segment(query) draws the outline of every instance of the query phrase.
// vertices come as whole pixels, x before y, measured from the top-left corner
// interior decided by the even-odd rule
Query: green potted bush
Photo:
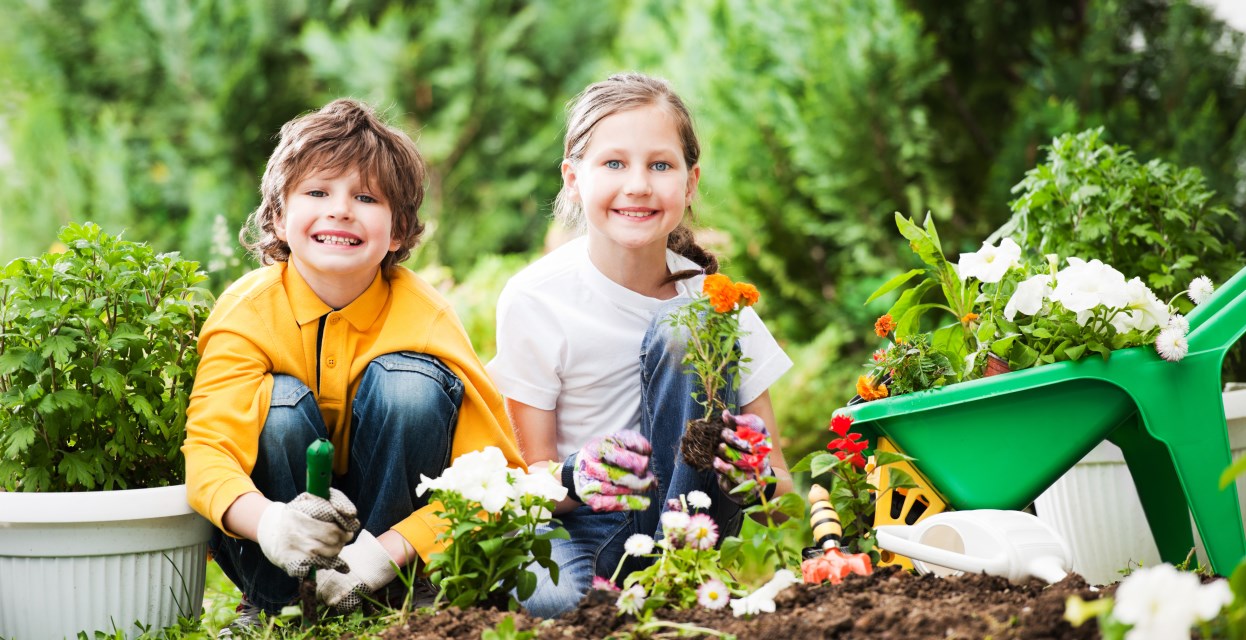
[[[197,286],[206,279],[197,264],[174,253],[158,254],[148,246],[108,235],[93,223],[66,226],[58,236],[65,250],[11,261],[0,274],[0,499],[0,570],[6,587],[0,590],[0,637],[32,638],[74,636],[80,631],[136,631],[132,624],[156,628],[177,624],[177,616],[195,617],[201,605],[210,524],[186,506],[182,446],[187,405],[197,364],[196,338],[209,309],[208,294]]]

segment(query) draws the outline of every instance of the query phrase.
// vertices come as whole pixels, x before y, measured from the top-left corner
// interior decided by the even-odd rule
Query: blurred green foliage
[[[892,300],[861,304],[880,283],[916,264],[892,225],[895,212],[937,219],[949,258],[973,248],[1009,218],[1013,187],[1041,160],[1041,148],[1058,135],[1103,126],[1109,143],[1128,145],[1139,160],[1199,169],[1216,195],[1209,204],[1234,213],[1224,224],[1228,241],[1240,248],[1245,240],[1246,92],[1242,79],[1244,38],[1186,0],[1061,0],[1001,3],[994,0],[799,0],[760,4],[745,0],[574,2],[563,0],[341,0],[133,2],[102,0],[0,1],[0,259],[43,252],[63,223],[88,219],[164,250],[175,249],[209,267],[215,291],[255,264],[238,249],[235,232],[258,200],[258,180],[281,123],[342,94],[367,99],[412,134],[432,166],[425,214],[430,230],[410,265],[436,277],[455,301],[483,357],[492,353],[492,298],[507,276],[539,252],[549,224],[549,204],[558,191],[564,104],[583,86],[615,70],[636,69],[669,78],[692,107],[704,148],[699,222],[712,230],[727,273],[761,288],[760,312],[798,364],[773,391],[791,459],[823,443],[830,412],[847,400],[874,341],[870,325]]]

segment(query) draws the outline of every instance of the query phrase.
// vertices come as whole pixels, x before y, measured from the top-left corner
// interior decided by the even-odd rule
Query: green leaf
[[[810,472],[812,459],[820,455],[826,455],[825,452],[814,451],[805,455],[797,462],[789,468],[789,473]]]
[[[905,462],[912,461],[915,459],[899,452],[874,450],[875,462],[877,466],[883,466],[899,462]]]
[[[816,478],[830,471],[834,466],[843,462],[836,456],[827,452],[822,452],[811,461],[811,476]]]
[[[914,488],[920,486],[908,472],[898,468],[888,468],[890,487],[893,489],[901,489]]]
[[[100,470],[98,461],[93,459],[87,452],[74,452],[65,455],[56,470],[64,476],[69,486],[80,486],[89,490],[97,485],[96,474]]]
[[[1224,470],[1220,477],[1219,485],[1222,490],[1227,488],[1233,483],[1235,478],[1239,475],[1246,474],[1246,457],[1236,459],[1229,467]]]
[[[537,583],[536,575],[529,571],[520,571],[516,577],[516,595],[520,601],[526,600],[534,593]]]
[[[906,283],[914,277],[927,273],[922,269],[912,269],[910,271],[897,275],[886,282],[873,292],[867,299],[864,304],[867,305],[882,296],[892,291]]]
[[[15,459],[31,445],[36,439],[37,433],[33,425],[28,424],[16,428],[8,430],[3,441],[7,441],[7,446],[5,449],[5,457],[11,459]]]
[[[69,361],[71,355],[77,351],[79,347],[75,340],[70,337],[61,335],[52,335],[45,339],[40,352],[41,356],[45,358],[50,356],[57,364],[63,364]]]

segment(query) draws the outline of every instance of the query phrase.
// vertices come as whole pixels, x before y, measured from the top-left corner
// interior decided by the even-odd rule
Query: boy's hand
[[[731,493],[737,486],[749,480],[756,480],[760,483],[773,475],[769,460],[769,454],[772,449],[772,442],[764,423],[757,415],[743,414],[736,416],[724,411],[723,422],[733,429],[723,429],[720,433],[721,440],[713,464],[720,489],[730,499],[738,504],[749,504],[757,499],[757,491]]]
[[[368,530],[361,530],[356,541],[342,548],[339,558],[349,565],[349,571],[345,573],[318,571],[316,577],[316,592],[319,599],[338,613],[348,613],[359,607],[367,596],[388,584],[397,577],[396,565],[379,541]]]
[[[621,431],[609,436],[592,439],[575,455],[572,486],[568,486],[573,496],[596,511],[644,510],[650,505],[650,498],[642,494],[652,486],[655,477],[648,470],[651,445],[645,437],[634,431]],[[564,471],[564,486],[568,475]]]
[[[262,514],[258,527],[257,537],[261,548],[267,559],[293,577],[304,577],[312,567],[345,572],[350,568],[338,557],[343,547],[360,527],[355,506],[345,495],[336,489],[330,489],[330,499],[326,500],[305,492],[299,495],[289,503],[273,502]]]

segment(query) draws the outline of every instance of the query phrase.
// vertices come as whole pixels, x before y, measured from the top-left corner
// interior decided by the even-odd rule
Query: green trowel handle
[[[326,499],[330,498],[330,491],[331,477],[334,448],[329,440],[321,438],[309,445],[306,454],[306,490],[313,495]]]

